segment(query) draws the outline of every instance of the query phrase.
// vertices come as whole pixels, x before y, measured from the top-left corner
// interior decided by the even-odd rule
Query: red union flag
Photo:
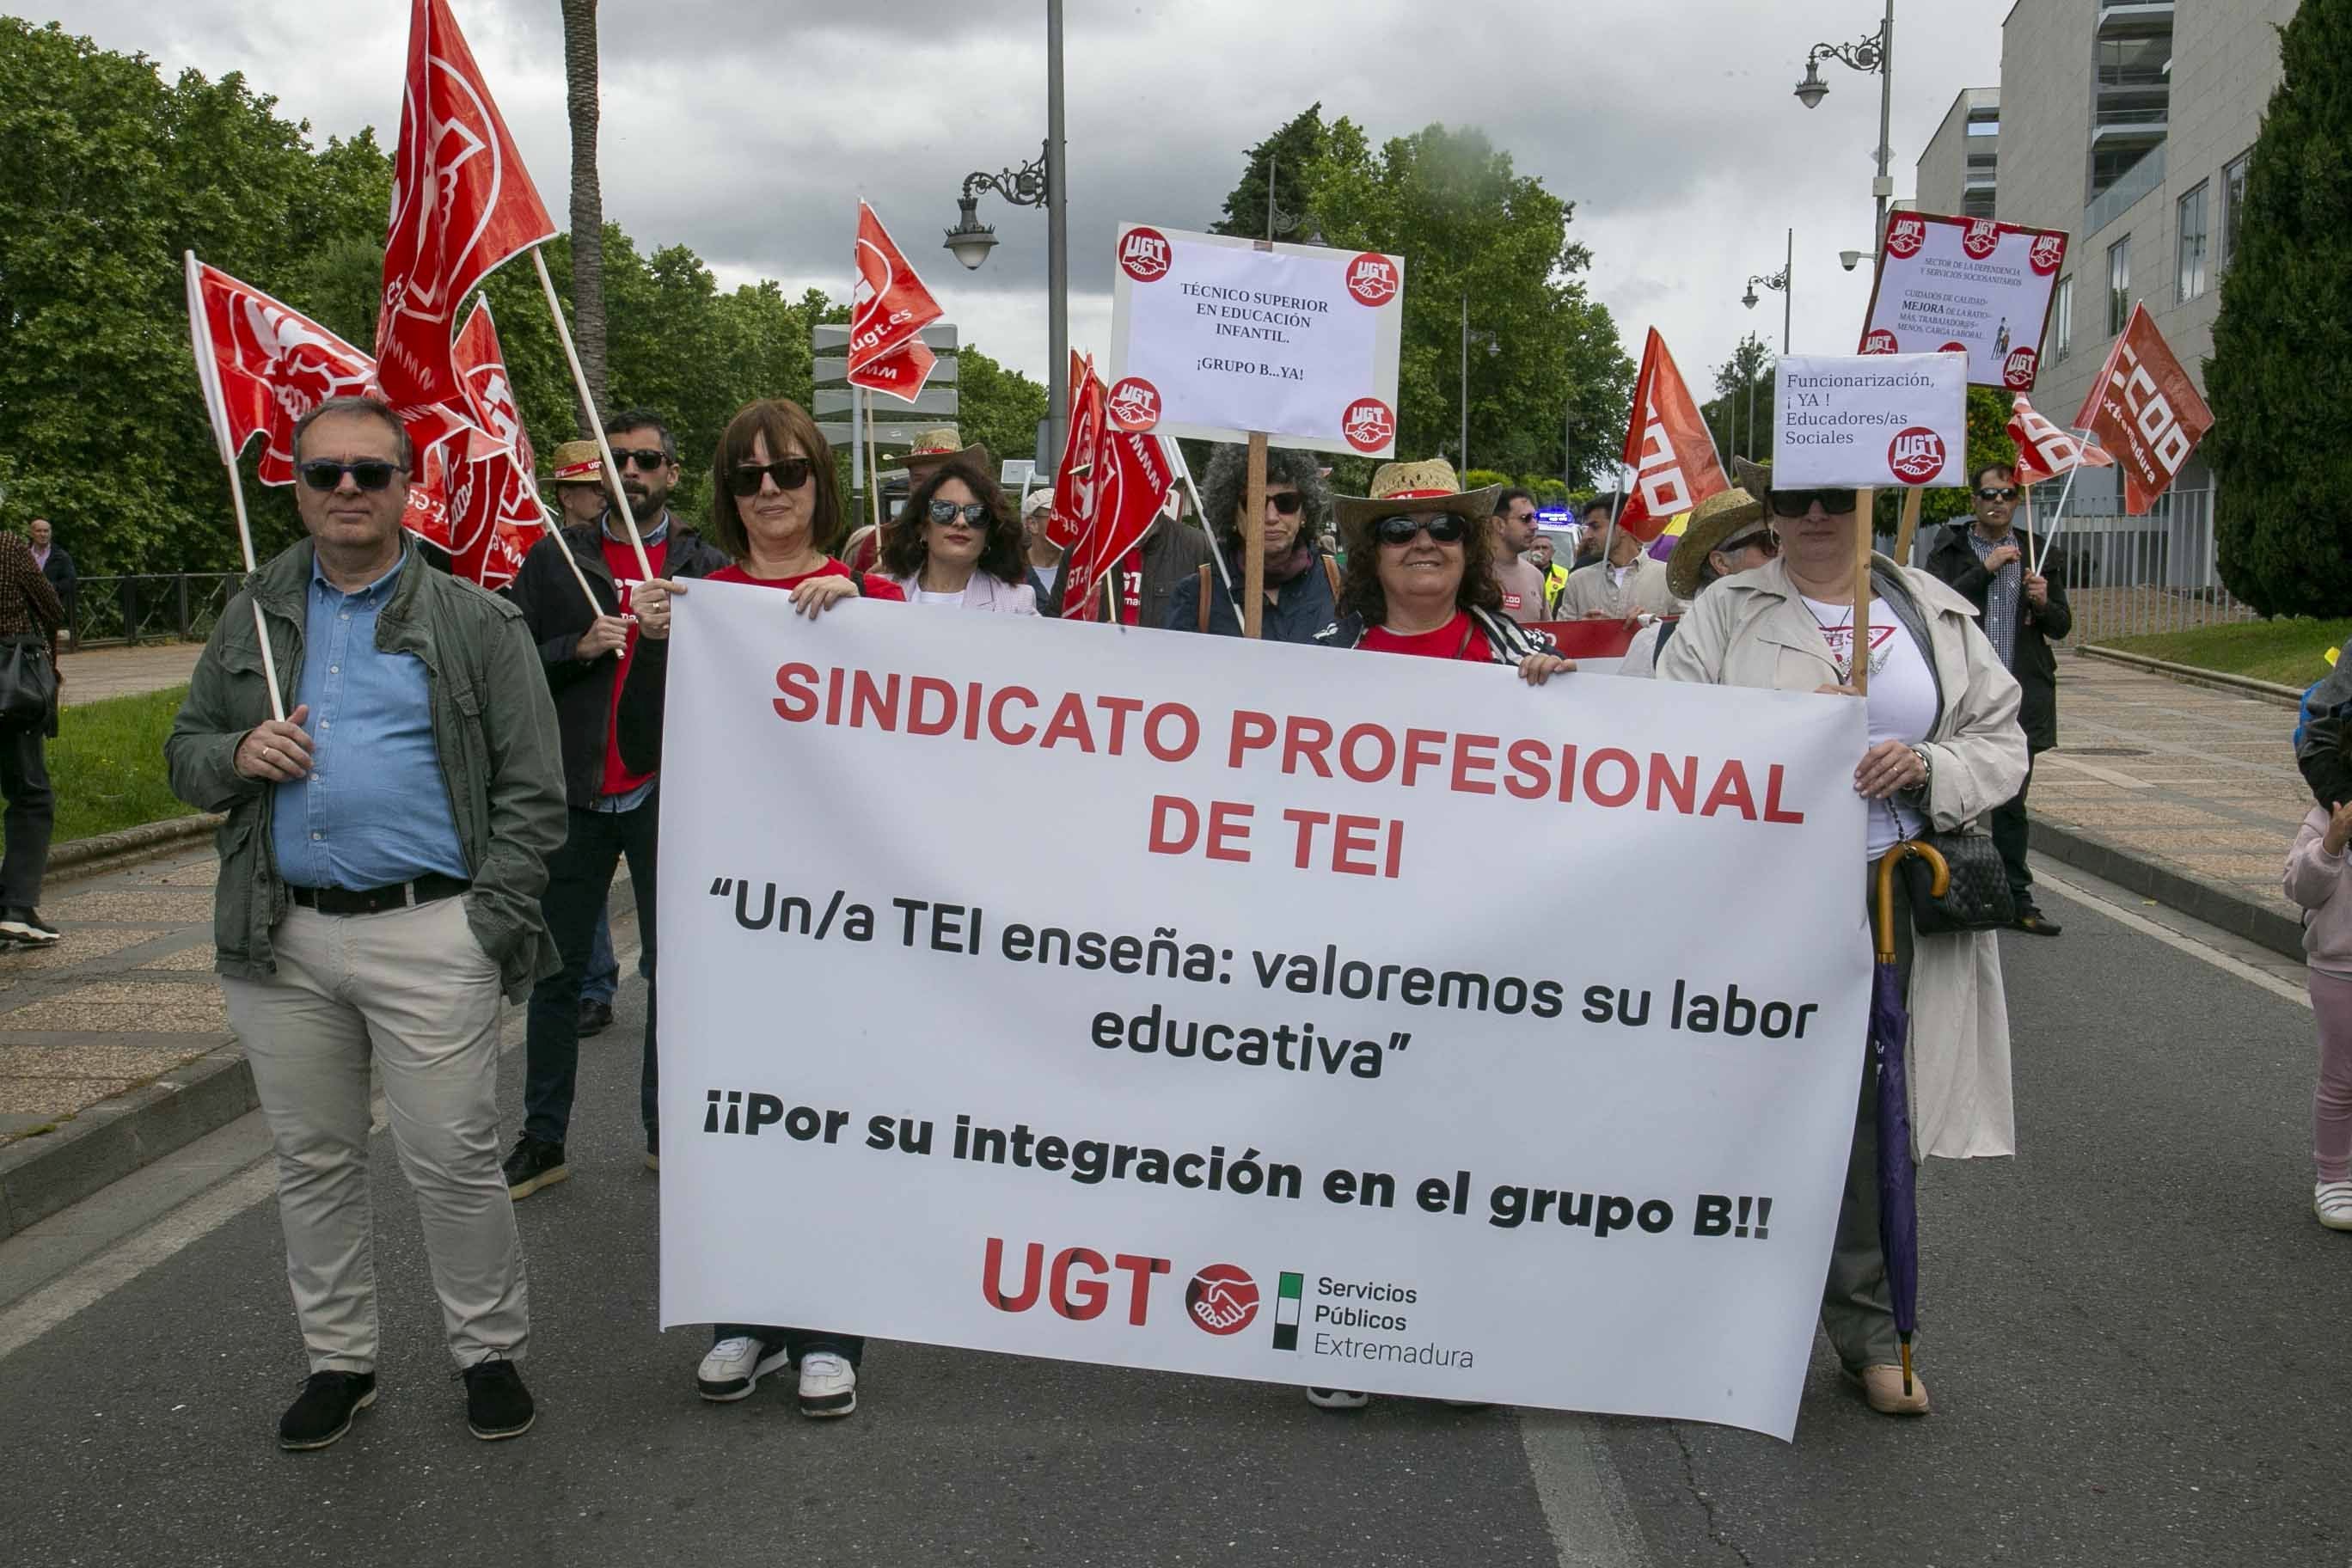
[[[513,450],[524,469],[533,466],[534,458],[528,435],[523,426],[488,299],[477,302],[453,348],[453,360],[464,389],[465,407],[473,424]]]
[[[2146,515],[2176,478],[2213,420],[2206,405],[2142,305],[2137,303],[2074,422],[2121,464],[2127,514]]]
[[[1647,543],[1656,541],[1677,514],[1693,510],[1702,500],[1728,488],[1703,419],[1658,331],[1654,328],[1648,332],[1622,457],[1624,466],[1635,471],[1634,486],[1619,511],[1615,527]]]
[[[423,458],[424,478],[411,483],[404,527],[415,537],[449,554],[451,573],[494,591],[512,581],[530,548],[541,535],[536,501],[511,449],[482,430],[467,430],[431,448]],[[519,497],[531,510],[518,516],[509,504]]]
[[[467,507],[452,509],[448,523],[453,572],[493,590],[512,580],[525,553],[548,523],[531,474],[535,458],[515,399],[488,300],[479,300],[457,338],[453,355],[463,386],[473,429],[447,444],[466,468]]]
[[[2019,449],[2014,470],[2020,484],[2032,484],[2056,477],[2079,465],[2111,466],[2115,458],[2097,447],[2088,447],[2035,410],[2021,394],[2013,399],[2012,415],[2006,429]]]
[[[1069,376],[1070,397],[1065,449],[1055,471],[1055,498],[1047,527],[1047,539],[1066,552],[1086,535],[1093,515],[1096,461],[1106,421],[1105,391],[1093,371],[1090,356],[1083,359],[1073,351]],[[1074,575],[1079,563],[1072,560]]]
[[[375,364],[369,356],[293,309],[188,254],[185,258],[192,342],[197,370],[223,461],[231,464],[257,434],[265,438],[257,473],[264,485],[282,486],[293,482],[292,430],[300,416],[333,396],[377,395]]]
[[[1068,557],[1063,608],[1064,618],[1091,619],[1096,606],[1092,591],[1099,580],[1139,544],[1154,523],[1175,477],[1160,438],[1146,433],[1113,429],[1105,425],[1094,464],[1090,527]]]
[[[943,312],[867,204],[861,200],[856,245],[856,280],[853,288],[852,318],[846,379],[852,385],[882,392],[911,403],[916,399],[937,360],[919,336],[923,327],[939,319]]]
[[[414,0],[376,344],[381,383],[394,405],[463,405],[450,343],[457,306],[490,271],[513,255],[551,237],[556,232],[445,0]]]

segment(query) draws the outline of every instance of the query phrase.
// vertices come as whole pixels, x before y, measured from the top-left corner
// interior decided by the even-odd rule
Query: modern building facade
[[[1999,88],[1972,88],[1960,91],[1916,163],[1916,210],[1974,217],[1996,217],[2000,94]]]

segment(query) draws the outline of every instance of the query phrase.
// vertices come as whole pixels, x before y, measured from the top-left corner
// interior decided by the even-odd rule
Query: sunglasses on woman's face
[[[740,498],[752,497],[760,492],[762,477],[773,479],[778,489],[784,491],[796,490],[808,482],[814,471],[814,463],[809,458],[795,457],[764,464],[746,462],[736,465],[730,474],[729,486],[733,494]]]
[[[1780,547],[1778,538],[1769,531],[1761,531],[1726,543],[1718,548],[1726,555],[1735,555],[1749,549],[1759,550],[1768,559],[1778,555]]]
[[[1447,513],[1423,516],[1401,515],[1381,518],[1373,527],[1378,542],[1387,545],[1409,544],[1418,534],[1426,531],[1433,542],[1443,543],[1457,542],[1465,537],[1466,524],[1461,517]]]
[[[983,503],[977,501],[960,504],[943,500],[933,500],[929,506],[928,517],[931,524],[943,527],[952,525],[960,515],[967,527],[976,530],[983,529],[989,516],[989,508]]]
[[[398,468],[394,463],[379,460],[366,460],[346,463],[320,459],[301,463],[299,471],[306,485],[313,490],[326,492],[338,489],[344,475],[349,474],[358,489],[363,491],[381,491],[388,487]]]
[[[1857,491],[1853,489],[1821,489],[1794,490],[1773,490],[1770,495],[1770,504],[1776,515],[1789,520],[1805,516],[1811,504],[1818,500],[1824,512],[1835,515],[1853,512],[1857,503]]]
[[[1265,499],[1278,515],[1286,517],[1297,515],[1303,507],[1303,496],[1296,490],[1268,492]]]

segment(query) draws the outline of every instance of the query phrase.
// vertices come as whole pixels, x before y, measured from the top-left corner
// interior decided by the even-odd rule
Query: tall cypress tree
[[[2231,592],[2263,614],[2352,614],[2352,0],[2306,0],[2279,33],[2284,73],[2250,158],[2242,216],[2222,284],[2206,384],[2216,425],[2203,446],[2217,481],[2216,536],[2221,574]]]

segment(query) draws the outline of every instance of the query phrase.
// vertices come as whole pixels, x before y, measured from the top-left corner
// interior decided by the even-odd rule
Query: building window
[[[2107,270],[2108,279],[2106,331],[2111,335],[2121,332],[2127,322],[2131,307],[2129,236],[2110,244],[2107,252]]]
[[[2216,271],[2226,268],[2234,256],[2243,214],[2249,154],[2242,154],[2224,166],[2221,176],[2219,246],[2216,255]]]
[[[1993,218],[1996,215],[1996,192],[1990,188],[1972,188],[1963,193],[1961,216],[1972,218]]]
[[[2185,303],[2205,293],[2208,286],[2207,252],[2208,248],[2207,184],[2202,182],[2179,198],[2177,206],[2177,299]]]
[[[2074,279],[2069,276],[2058,279],[2053,297],[2051,331],[2054,357],[2063,359],[2070,352],[2073,337],[2073,307]]]

